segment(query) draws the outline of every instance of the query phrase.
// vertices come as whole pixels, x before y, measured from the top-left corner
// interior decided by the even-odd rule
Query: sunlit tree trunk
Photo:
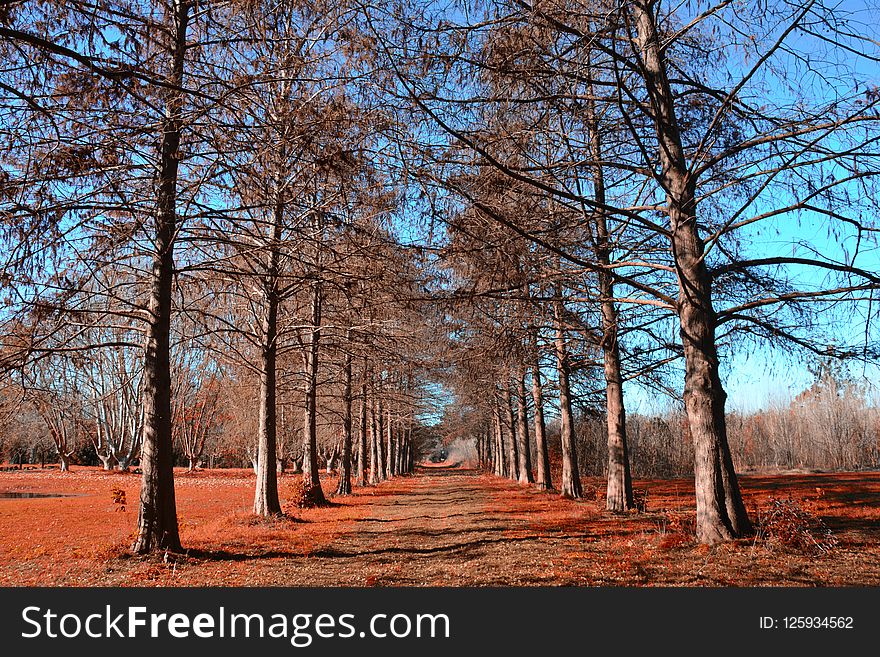
[[[394,438],[394,424],[391,406],[390,403],[386,415],[386,425],[385,429],[386,435],[386,478],[391,478],[396,472],[395,462],[396,456],[396,452]]]
[[[413,444],[412,435],[412,428],[408,429],[407,442],[408,447],[407,464],[407,470],[410,474],[414,472],[415,462],[415,449]]]
[[[380,479],[379,473],[380,467],[379,449],[378,444],[381,440],[379,433],[379,428],[377,414],[377,402],[374,398],[369,405],[370,415],[370,469],[369,484],[375,484],[379,483]]]
[[[341,495],[351,494],[352,430],[352,357],[351,353],[346,353],[344,366],[343,413],[343,438],[339,481],[337,492]],[[347,334],[347,340],[350,344],[351,336],[350,329]]]
[[[518,374],[516,380],[518,388],[517,393],[517,417],[518,459],[518,482],[523,483],[533,483],[534,479],[532,472],[528,424],[528,411],[525,380],[525,371],[523,367]]]
[[[499,407],[499,401],[497,397],[492,405],[494,438],[496,448],[494,452],[494,465],[493,470],[495,475],[502,477],[506,475],[506,460],[502,425]]]
[[[508,440],[507,445],[507,453],[508,457],[507,470],[508,477],[516,481],[519,476],[519,459],[515,416],[510,388],[510,381],[506,378],[502,386],[502,392]]]
[[[725,420],[726,395],[719,374],[719,365],[715,335],[716,317],[712,302],[712,282],[705,261],[705,246],[697,229],[696,182],[689,172],[679,130],[674,99],[667,76],[665,57],[661,47],[654,12],[655,2],[648,0],[634,0],[631,7],[637,31],[637,42],[641,57],[640,62],[659,145],[659,158],[662,169],[661,181],[667,194],[670,229],[670,245],[678,275],[679,290],[677,310],[685,359],[685,378],[684,401],[694,448],[694,469],[696,493],[697,537],[700,542],[710,544],[742,536],[751,531],[751,525],[744,506],[728,445]]]
[[[367,482],[367,460],[368,456],[367,433],[367,369],[365,365],[364,370],[364,377],[361,385],[359,413],[359,425],[357,465],[356,480],[358,486],[366,486]]]
[[[384,407],[380,398],[376,398],[376,441],[377,463],[377,475],[380,482],[386,480],[386,456],[384,439],[385,431],[385,424]]]
[[[131,550],[140,554],[166,550],[181,551],[173,477],[170,339],[170,332],[174,260],[173,251],[177,222],[176,210],[180,144],[182,127],[183,83],[190,5],[189,0],[174,0],[168,10],[166,23],[173,41],[169,45],[171,64],[168,80],[165,117],[162,123],[159,150],[157,209],[155,215],[154,254],[150,283],[144,369],[144,440],[141,463],[142,475],[137,533]]]
[[[582,490],[578,468],[576,440],[575,438],[569,381],[570,377],[570,368],[569,357],[566,346],[563,314],[564,308],[558,292],[554,304],[555,340],[554,344],[556,353],[559,393],[559,402],[561,418],[562,476],[561,492],[563,496],[577,499],[582,496]]]
[[[325,498],[321,487],[318,463],[317,442],[317,385],[319,346],[320,338],[322,293],[319,279],[312,282],[311,297],[311,326],[308,332],[309,337],[306,354],[306,379],[303,446],[303,481],[310,500],[316,503],[324,502]]]
[[[552,490],[552,481],[543,408],[543,391],[537,346],[536,330],[532,330],[532,345],[533,361],[531,371],[532,393],[534,408],[534,425],[536,448],[537,483],[540,488],[546,490]]]
[[[594,196],[597,206],[593,214],[595,233],[595,250],[597,262],[605,268],[598,273],[602,327],[601,343],[606,393],[606,418],[608,461],[607,474],[606,508],[612,512],[624,512],[634,507],[626,430],[626,419],[623,392],[619,341],[618,312],[614,297],[613,280],[609,272],[611,261],[611,252],[606,214],[604,208],[606,204],[604,173],[600,163],[602,159],[601,136],[590,84],[585,105],[590,136],[590,149],[593,162],[593,182]]]
[[[277,477],[276,369],[277,359],[277,320],[279,301],[278,288],[279,266],[279,253],[284,204],[281,196],[277,199],[273,217],[272,238],[268,251],[268,260],[263,283],[263,292],[266,315],[262,327],[262,341],[260,373],[259,409],[255,498],[253,508],[254,514],[262,516],[278,515],[282,513],[278,494]]]

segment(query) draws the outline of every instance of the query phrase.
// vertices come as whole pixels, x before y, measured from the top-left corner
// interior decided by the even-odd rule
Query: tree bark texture
[[[561,418],[562,480],[560,492],[562,496],[577,499],[582,497],[582,488],[578,470],[577,449],[574,428],[569,379],[570,379],[570,367],[568,351],[566,346],[564,324],[564,307],[557,291],[557,298],[554,303],[555,339],[554,343],[556,355],[559,386],[559,402]]]
[[[702,543],[711,544],[745,535],[752,530],[742,499],[728,446],[725,418],[726,395],[719,374],[719,364],[715,334],[716,316],[712,301],[712,281],[705,262],[705,245],[700,237],[697,224],[696,183],[688,169],[677,120],[674,97],[667,77],[665,57],[661,47],[654,12],[655,3],[651,0],[635,0],[631,6],[641,58],[640,64],[650,104],[658,144],[662,183],[667,195],[670,230],[670,245],[678,277],[679,291],[677,306],[681,338],[685,357],[685,375],[684,402],[694,446],[697,523],[697,538]]]
[[[190,0],[174,0],[169,11],[171,68],[168,77],[172,87],[167,90],[166,110],[160,138],[157,207],[155,215],[155,252],[151,270],[143,380],[144,392],[144,439],[141,458],[142,476],[137,530],[132,549],[135,553],[142,554],[167,550],[181,551],[177,516],[173,474],[170,342],[170,332],[174,262],[173,248],[177,224],[176,205],[182,124],[183,84],[187,31],[190,14]]]

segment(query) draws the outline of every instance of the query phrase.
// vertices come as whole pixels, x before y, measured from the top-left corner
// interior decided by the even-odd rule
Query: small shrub
[[[123,512],[126,510],[126,492],[122,487],[113,486],[110,491],[112,503],[115,505],[115,510]]]
[[[604,506],[605,498],[605,489],[603,486],[585,482],[582,485],[582,499],[587,500],[594,500],[597,506],[601,507]]]
[[[803,508],[797,501],[790,499],[770,498],[768,506],[758,512],[756,524],[757,538],[772,546],[778,546],[810,554],[820,554],[829,552],[837,546],[839,541],[821,519]]]
[[[325,506],[329,504],[324,496],[320,487],[308,485],[303,479],[295,484],[292,497],[292,501],[298,508],[312,508],[321,506]]]
[[[658,547],[663,550],[669,550],[682,547],[689,545],[693,542],[693,537],[680,533],[666,533],[661,538],[658,544]]]
[[[671,549],[684,546],[693,543],[696,533],[696,520],[695,515],[662,509],[657,522],[657,529],[660,539],[658,546],[662,549]]]
[[[648,489],[634,489],[633,492],[634,507],[638,512],[643,513],[647,511],[648,499],[649,493]]]

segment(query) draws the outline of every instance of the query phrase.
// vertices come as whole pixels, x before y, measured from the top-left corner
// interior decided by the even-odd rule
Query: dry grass
[[[250,470],[176,472],[176,490],[185,556],[165,559],[131,557],[127,551],[136,517],[139,476],[79,467],[67,475],[51,470],[0,472],[0,491],[64,492],[76,497],[0,500],[0,585],[126,586],[247,585],[301,586],[536,585],[662,585],[711,586],[818,585],[880,585],[880,473],[779,475],[741,478],[747,505],[755,518],[780,499],[792,500],[809,518],[823,521],[838,543],[817,555],[759,537],[708,548],[693,541],[693,489],[689,481],[638,481],[636,487],[647,492],[647,510],[622,516],[605,513],[601,479],[584,481],[593,496],[577,502],[475,471],[434,467],[332,500],[331,506],[301,510],[295,503],[300,476],[282,475],[279,486],[286,517],[264,520],[250,514],[254,478]],[[335,491],[336,479],[323,479],[324,492]]]

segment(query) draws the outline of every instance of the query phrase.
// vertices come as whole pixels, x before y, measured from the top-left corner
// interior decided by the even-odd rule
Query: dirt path
[[[563,500],[558,495],[465,468],[420,468],[414,476],[394,479],[337,502],[336,529],[332,537],[314,548],[305,561],[292,554],[274,566],[271,583],[278,585],[424,586],[691,585],[699,586],[880,584],[880,535],[864,528],[880,528],[880,476],[823,476],[756,479],[757,490],[743,480],[752,501],[782,485],[809,509],[826,511],[825,519],[840,524],[841,547],[825,557],[787,552],[750,539],[711,548],[696,545],[687,528],[694,496],[688,481],[643,482],[641,493],[649,499],[647,512],[623,516],[608,514],[596,500],[604,481],[585,479],[586,500]],[[839,515],[856,499],[859,518]],[[313,511],[304,511],[302,519],[311,524]],[[821,503],[814,499],[820,489]]]
[[[71,497],[0,500],[0,585],[272,586],[425,586],[586,585],[880,585],[880,473],[855,473],[741,478],[751,514],[774,497],[790,497],[833,528],[841,544],[828,555],[814,555],[783,550],[767,542],[750,539],[709,548],[696,545],[688,528],[693,516],[693,486],[686,480],[637,482],[648,503],[646,512],[619,516],[606,513],[600,501],[603,481],[584,479],[585,500],[563,500],[556,494],[464,468],[419,468],[414,476],[399,477],[334,500],[331,507],[301,510],[288,506],[286,519],[265,521],[249,515],[254,476],[248,471],[208,471],[175,475],[184,557],[135,559],[126,552],[138,510],[113,504],[113,491],[123,488],[128,499],[137,500],[139,477],[84,469],[66,476],[56,472],[0,473],[0,490],[67,492]],[[285,474],[280,483],[282,499],[290,499],[299,477]],[[325,491],[334,490],[335,480],[325,479]]]
[[[416,476],[405,480],[405,487],[389,482],[386,489],[373,495],[367,516],[355,519],[355,529],[337,537],[332,547],[321,552],[320,557],[334,557],[333,569],[341,569],[340,576],[347,579],[346,572],[366,570],[366,583],[381,585],[454,585],[514,583],[522,576],[518,557],[523,554],[522,544],[553,538],[531,527],[528,509],[504,509],[498,499],[499,486],[515,490],[520,487],[465,469],[420,468]],[[528,563],[537,563],[533,546],[526,551]],[[559,545],[554,541],[543,548],[558,551]]]

